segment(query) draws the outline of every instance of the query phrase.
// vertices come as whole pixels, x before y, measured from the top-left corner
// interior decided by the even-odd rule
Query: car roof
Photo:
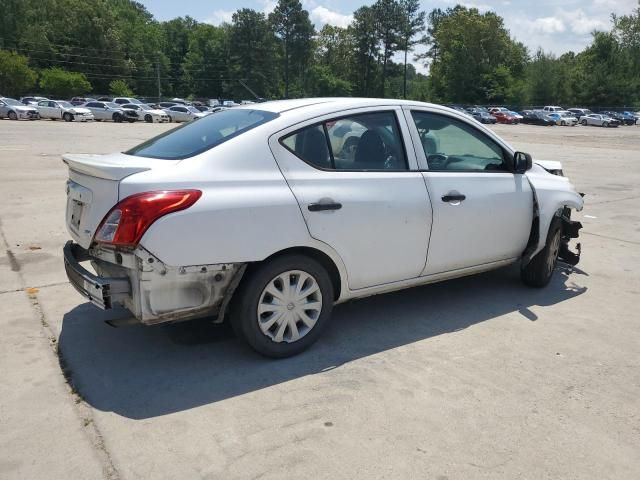
[[[326,109],[328,112],[337,110],[378,106],[398,106],[407,105],[424,106],[426,105],[433,106],[437,105],[408,100],[394,99],[366,98],[321,97],[313,98],[278,100],[244,105],[240,105],[234,108],[262,110],[280,114],[286,112],[301,109],[307,107],[317,107],[321,110]]]

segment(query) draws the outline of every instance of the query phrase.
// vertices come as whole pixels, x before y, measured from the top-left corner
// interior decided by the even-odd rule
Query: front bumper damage
[[[572,266],[578,265],[581,253],[581,243],[576,243],[576,253],[572,252],[569,247],[569,242],[573,239],[579,237],[579,231],[582,227],[581,222],[570,220],[570,211],[566,212],[567,208],[561,217],[562,221],[562,235],[560,249],[558,259],[563,262]]]
[[[245,270],[246,264],[221,264],[173,267],[165,264],[142,247],[129,251],[100,247],[87,250],[70,241],[64,246],[64,261],[68,279],[76,290],[98,307],[107,310],[119,305],[130,311],[137,320],[146,325],[187,320],[212,315],[218,321],[222,321],[227,305]],[[85,268],[80,263],[90,261],[95,274]]]

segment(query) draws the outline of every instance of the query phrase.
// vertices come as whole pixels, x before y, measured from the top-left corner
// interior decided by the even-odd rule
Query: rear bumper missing
[[[246,264],[227,264],[180,266],[169,266],[140,246],[133,251],[102,247],[98,247],[87,250],[69,240],[64,248],[65,269],[70,282],[78,292],[99,308],[106,310],[118,305],[128,309],[137,320],[146,325],[187,320],[211,315],[222,321],[227,305],[246,268]],[[96,274],[89,271],[80,264],[86,261],[90,261]]]
[[[118,303],[131,294],[131,288],[128,278],[108,278],[96,276],[84,268],[80,263],[91,259],[86,250],[69,240],[65,245],[63,251],[65,268],[68,279],[74,288],[82,295],[98,307],[104,310],[111,309],[114,303]]]

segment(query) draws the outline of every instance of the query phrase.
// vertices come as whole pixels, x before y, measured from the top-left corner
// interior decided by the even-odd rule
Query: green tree
[[[476,8],[467,8],[459,5],[446,11],[434,10],[429,17],[430,24],[427,41],[429,48],[426,59],[430,66],[431,86],[437,101],[472,103],[486,103],[494,99],[505,99],[512,86],[513,82],[522,78],[527,60],[527,49],[512,39],[504,26],[502,18],[492,12],[480,13]]]
[[[357,89],[356,94],[362,96],[369,96],[372,92],[376,77],[376,68],[375,59],[379,56],[378,33],[376,16],[372,7],[364,6],[357,9],[354,13],[354,19],[352,25],[350,26],[355,44],[355,73]]]
[[[267,97],[277,91],[273,90],[277,83],[273,81],[275,76],[274,63],[275,39],[265,14],[249,9],[241,9],[233,14],[229,35],[229,42],[233,47],[230,54],[231,73],[237,80],[234,86],[235,97],[244,96],[248,93],[239,82],[245,82],[260,97]]]
[[[378,29],[377,33],[381,46],[380,50],[382,67],[381,72],[380,93],[383,98],[385,95],[386,83],[389,63],[391,58],[400,48],[402,28],[404,23],[404,20],[400,5],[397,0],[378,0],[372,7]]]
[[[111,81],[109,85],[109,89],[110,93],[114,96],[123,97],[134,97],[134,93],[125,80],[117,79],[115,80]]]
[[[19,96],[29,91],[35,84],[37,76],[35,72],[29,67],[27,58],[14,52],[4,50],[0,50],[0,90],[4,95]]]
[[[415,37],[425,30],[425,12],[420,11],[420,5],[419,0],[400,0],[401,23],[400,30],[400,47],[404,54],[403,85],[403,98],[407,98],[407,60],[408,54],[420,40]]]
[[[92,87],[86,77],[83,73],[65,71],[59,68],[55,67],[41,71],[39,84],[42,91],[50,95],[60,97],[67,97],[76,95],[85,94],[91,91]]]
[[[303,9],[300,0],[279,0],[273,12],[270,13],[268,18],[276,35],[280,41],[284,66],[284,97],[288,99],[290,91],[290,64],[297,63],[298,68],[298,75],[303,77],[307,62],[311,55],[312,38],[314,31],[307,11]]]

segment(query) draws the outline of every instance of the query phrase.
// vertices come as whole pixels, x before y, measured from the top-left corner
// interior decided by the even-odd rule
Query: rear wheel
[[[152,117],[150,117],[152,116],[148,114],[146,115],[145,115],[144,119],[146,123],[152,123],[153,121]]]
[[[69,113],[64,113],[63,118],[65,122],[71,122],[73,120],[73,116]]]
[[[554,217],[548,231],[547,238],[545,246],[526,266],[521,269],[521,278],[526,285],[539,288],[546,286],[552,278],[553,272],[556,266],[561,243],[562,229],[560,217]]]
[[[243,339],[255,350],[263,355],[275,358],[281,358],[298,354],[314,343],[319,337],[330,316],[333,305],[333,286],[326,270],[316,261],[308,257],[296,254],[279,257],[259,266],[245,278],[234,295],[233,309],[231,319],[232,325],[239,337]]]
[[[16,112],[12,111],[10,111],[8,115],[9,119],[13,120],[17,120],[18,118]]]

